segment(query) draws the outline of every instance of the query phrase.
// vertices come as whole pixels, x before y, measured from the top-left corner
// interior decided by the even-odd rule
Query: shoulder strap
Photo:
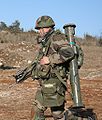
[[[49,39],[46,44],[47,45],[42,48],[43,52],[42,50],[43,53],[43,57],[45,54],[45,57],[48,53],[48,52],[51,42]]]
[[[48,38],[53,34],[54,30],[53,29],[47,34],[46,35],[42,41],[44,42],[42,42],[42,46],[43,50],[42,48],[43,52],[43,56],[44,54],[46,56],[48,53],[49,48],[51,44],[51,39]]]
[[[66,82],[64,82],[64,81],[60,75],[57,71],[58,70],[53,70],[56,75],[62,84],[67,88]]]
[[[47,55],[48,53],[48,52],[51,42],[49,39],[46,44],[47,45],[42,45],[41,49],[40,50],[34,61],[37,61],[35,62],[39,61],[42,57]],[[47,38],[46,37],[46,39],[47,39]]]

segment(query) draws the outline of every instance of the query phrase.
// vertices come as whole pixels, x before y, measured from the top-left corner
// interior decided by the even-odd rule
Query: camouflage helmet
[[[48,27],[54,27],[55,25],[54,21],[53,20],[50,16],[42,16],[38,18],[36,22],[35,29],[43,28]]]

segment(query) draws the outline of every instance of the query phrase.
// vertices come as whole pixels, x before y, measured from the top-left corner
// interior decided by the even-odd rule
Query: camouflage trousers
[[[40,101],[35,100],[34,102],[34,106],[32,107],[31,114],[31,120],[45,120],[45,118],[44,111],[48,108],[46,107],[45,107],[38,102]],[[63,112],[64,114],[64,103],[63,105],[55,107],[50,107],[52,116],[53,116],[54,120],[65,120],[64,116]]]

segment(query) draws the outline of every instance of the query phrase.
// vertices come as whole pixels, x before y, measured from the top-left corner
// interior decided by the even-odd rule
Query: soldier
[[[35,98],[34,102],[34,106],[32,110],[32,120],[45,120],[44,111],[49,107],[51,110],[52,115],[55,120],[64,120],[64,114],[65,96],[66,86],[66,82],[68,78],[67,72],[68,70],[67,64],[74,58],[74,52],[72,48],[70,47],[65,39],[57,40],[55,39],[56,33],[54,30],[55,23],[54,23],[53,19],[49,16],[42,16],[38,18],[36,22],[35,29],[37,29],[39,33],[41,38],[39,41],[40,44],[41,42],[41,49],[40,47],[38,58],[39,56],[39,61],[35,69],[33,69],[32,73],[32,77],[33,79],[37,79],[39,81],[40,87],[37,92]],[[44,55],[41,55],[42,54]]]
[[[83,62],[83,52],[80,46],[74,41],[68,41],[64,38],[60,37],[57,38],[54,29],[55,24],[53,20],[50,16],[42,16],[38,18],[36,22],[35,29],[37,29],[40,35],[40,37],[37,41],[41,44],[38,54],[35,58],[35,60],[27,67],[23,70],[19,71],[16,75],[14,75],[15,78],[17,83],[21,82],[26,79],[30,76],[32,76],[33,80],[38,80],[41,87],[37,90],[33,106],[31,113],[31,120],[45,120],[44,111],[49,107],[51,110],[52,115],[54,119],[55,120],[78,120],[82,119],[89,120],[89,119],[96,120],[97,118],[95,114],[91,111],[91,112],[87,110],[83,109],[83,105],[81,99],[81,95],[79,90],[80,86],[79,78],[77,79],[78,74],[77,71],[82,66]],[[74,102],[74,106],[73,106],[69,108],[65,111],[64,109],[65,105],[65,92],[67,89],[67,85],[68,76],[70,76],[70,83],[72,88],[72,99]],[[71,31],[75,30],[73,28],[72,30],[73,24],[69,24],[64,26],[64,30],[66,28],[72,27],[66,32],[70,32],[66,35],[70,36],[70,40],[74,40],[72,35],[75,33]],[[75,48],[73,50],[72,46],[73,47]],[[74,79],[72,81],[71,77],[72,78]],[[73,68],[77,68],[77,70],[75,69]]]

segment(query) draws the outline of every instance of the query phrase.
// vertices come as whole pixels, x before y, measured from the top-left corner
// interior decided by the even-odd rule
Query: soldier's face
[[[38,31],[41,37],[43,37],[48,31],[49,33],[50,28],[40,28]]]

